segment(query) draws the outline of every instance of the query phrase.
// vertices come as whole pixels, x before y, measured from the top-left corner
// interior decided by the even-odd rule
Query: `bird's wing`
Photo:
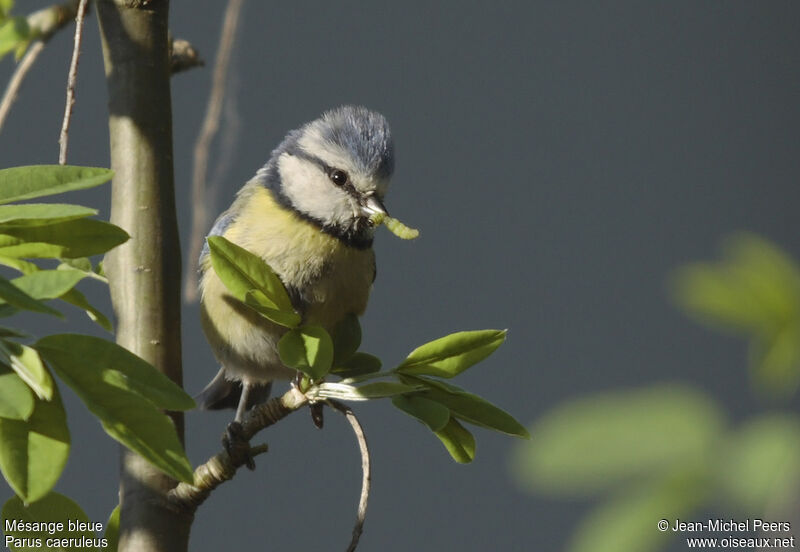
[[[208,235],[209,236],[222,236],[230,225],[235,221],[235,215],[228,210],[224,212],[218,217]],[[201,268],[204,264],[204,259],[209,255],[209,247],[207,241],[206,241],[201,252],[198,264]]]

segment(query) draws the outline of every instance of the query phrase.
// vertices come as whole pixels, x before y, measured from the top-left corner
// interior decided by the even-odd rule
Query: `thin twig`
[[[206,194],[206,183],[210,145],[219,127],[226,88],[227,76],[236,35],[241,10],[244,0],[229,0],[226,10],[212,77],[212,88],[200,133],[195,144],[194,153],[192,188],[192,227],[190,238],[184,293],[184,297],[187,302],[196,302],[198,291],[196,277],[198,259],[203,245],[203,238],[208,228],[208,204]]]
[[[77,76],[77,72],[82,35],[83,25],[88,0],[80,0],[76,17],[76,25],[72,58],[69,71],[67,85],[65,111],[59,141],[60,148],[59,155],[59,164],[65,165],[67,160],[68,132],[73,108],[75,101],[75,91]]]
[[[47,42],[55,33],[75,18],[77,12],[78,0],[70,0],[63,3],[50,6],[32,13],[27,18],[28,25],[33,35],[37,37],[28,50],[16,68],[7,86],[0,104],[0,130],[2,128],[10,110],[17,97],[22,84],[25,78]]]
[[[367,442],[363,429],[354,413],[350,407],[343,403],[329,398],[326,403],[330,406],[344,415],[351,426],[356,436],[360,450],[362,465],[362,485],[358,508],[356,521],[352,533],[352,538],[346,552],[354,552],[359,542],[362,533],[366,515],[371,481],[371,476],[370,457]]]
[[[44,48],[45,44],[43,41],[36,41],[31,46],[18,65],[13,74],[7,86],[0,104],[0,129],[1,129],[9,112],[11,107],[16,99],[22,83],[39,55]]]

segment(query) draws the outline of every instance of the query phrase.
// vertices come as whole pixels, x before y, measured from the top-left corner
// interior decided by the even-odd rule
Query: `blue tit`
[[[387,122],[382,115],[362,107],[344,106],[324,113],[321,117],[289,133],[256,175],[241,188],[232,204],[215,222],[210,235],[219,235],[261,257],[274,271],[286,287],[294,308],[306,324],[318,325],[330,331],[347,314],[363,314],[376,273],[375,256],[372,248],[374,229],[369,220],[374,213],[386,213],[383,202],[394,166],[393,142]],[[205,334],[221,367],[218,374],[197,398],[201,409],[236,408],[236,422],[240,421],[248,409],[267,400],[273,380],[290,380],[297,373],[281,364],[276,345],[286,329],[265,319],[232,297],[213,271],[207,245],[200,257],[201,318]]]

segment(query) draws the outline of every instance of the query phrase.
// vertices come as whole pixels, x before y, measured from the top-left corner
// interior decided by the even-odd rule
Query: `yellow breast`
[[[346,313],[363,314],[374,276],[374,253],[371,248],[357,249],[346,245],[338,239],[323,232],[315,225],[277,203],[268,189],[256,185],[233,224],[223,233],[226,238],[264,259],[287,286],[299,290],[306,304],[302,306],[305,323],[321,325],[330,330]]]

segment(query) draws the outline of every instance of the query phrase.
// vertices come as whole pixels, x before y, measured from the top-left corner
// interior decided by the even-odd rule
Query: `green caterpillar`
[[[373,226],[378,226],[382,224],[392,233],[396,236],[402,239],[407,240],[416,239],[419,235],[419,230],[407,226],[397,219],[383,213],[374,213],[369,220]]]

